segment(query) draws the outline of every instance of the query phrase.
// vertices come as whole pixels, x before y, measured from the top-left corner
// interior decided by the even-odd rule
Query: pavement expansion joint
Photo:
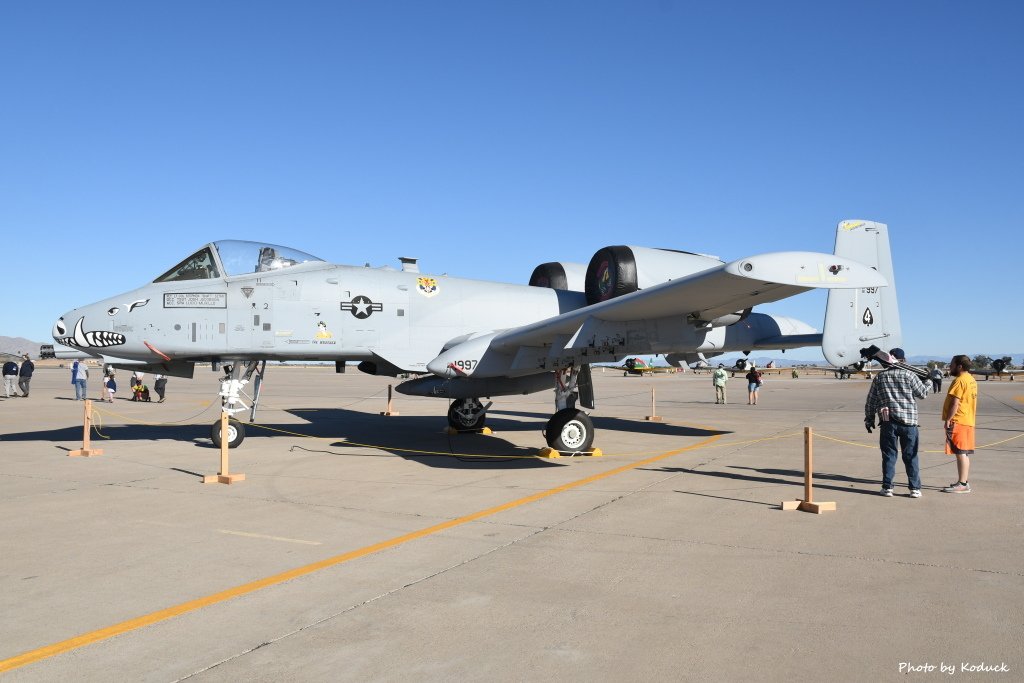
[[[405,590],[467,565],[543,532],[552,527],[544,527],[522,537],[514,539],[471,557],[389,590],[316,620],[226,658],[181,678],[176,681],[184,681],[211,670],[221,665],[243,657],[260,649],[277,643],[288,638],[343,616],[360,608],[397,594]]]
[[[554,524],[542,527],[533,527],[505,524],[533,530],[530,533],[497,546],[479,554],[388,591],[288,632],[268,641],[247,649],[178,680],[186,680],[228,662],[245,656],[261,648],[278,642],[346,614],[361,607],[396,594],[408,588],[419,584],[471,563],[551,530],[560,531],[562,525],[580,518],[590,513],[608,506],[629,496],[643,491],[677,475],[660,479],[648,485],[616,496]]]

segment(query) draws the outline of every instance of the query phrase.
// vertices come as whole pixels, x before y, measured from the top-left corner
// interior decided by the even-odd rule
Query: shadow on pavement
[[[774,476],[757,476],[721,471],[706,471],[677,467],[645,468],[651,471],[659,471],[673,473],[683,473],[742,481],[797,486],[802,487],[804,475],[802,471],[792,470],[762,469],[729,466],[734,469],[743,469],[755,471],[764,474],[774,474],[792,477],[791,479],[785,479]],[[881,479],[872,480],[849,477],[843,475],[814,472],[814,489],[831,490],[877,496],[877,489],[870,490],[853,488],[853,483],[870,484],[874,486],[881,486]],[[843,481],[854,482],[847,486],[842,486],[819,483],[821,479],[832,481]]]
[[[385,416],[337,408],[286,410],[304,423],[243,422],[247,440],[272,438],[287,439],[292,448],[355,457],[382,457],[379,451],[436,468],[465,469],[516,469],[566,466],[569,460],[546,460],[534,456],[545,444],[541,431],[550,415],[530,413],[503,413],[540,418],[535,425],[497,417],[502,411],[489,412],[487,424],[496,434],[490,435],[467,433],[451,436],[446,433],[447,421],[444,416]],[[210,435],[213,421],[183,424],[112,424],[108,417],[93,437],[97,446],[102,442],[160,440],[191,441],[195,447],[214,449]],[[700,438],[726,433],[684,426],[599,416],[594,421],[596,429],[649,434],[653,436]],[[57,429],[21,432],[4,435],[2,441],[80,442],[83,436],[81,424]],[[536,438],[530,446],[517,445],[501,437],[502,432],[517,433],[536,431]],[[302,439],[295,445],[293,439]],[[239,448],[244,452],[245,442]]]

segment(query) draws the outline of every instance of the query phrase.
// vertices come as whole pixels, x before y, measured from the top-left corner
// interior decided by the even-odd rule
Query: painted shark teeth
[[[56,341],[64,345],[82,348],[102,348],[126,344],[126,337],[122,334],[104,330],[92,331],[83,331],[84,318],[80,318],[77,322],[72,336],[55,337]]]

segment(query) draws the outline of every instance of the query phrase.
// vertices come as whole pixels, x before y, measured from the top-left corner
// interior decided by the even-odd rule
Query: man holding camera
[[[903,367],[891,365],[879,373],[872,382],[865,406],[865,426],[869,434],[874,429],[877,415],[880,420],[879,443],[882,455],[883,475],[881,495],[892,498],[897,448],[901,452],[908,478],[910,497],[921,498],[921,486],[918,447],[919,440],[917,399],[926,398],[930,389],[918,375]],[[889,356],[896,361],[905,363],[905,354],[902,348],[890,349]]]

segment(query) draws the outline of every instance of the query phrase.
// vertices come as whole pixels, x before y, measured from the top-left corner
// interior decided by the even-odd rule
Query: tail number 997
[[[457,360],[452,362],[452,366],[464,372],[468,373],[473,371],[480,361],[476,360]]]

